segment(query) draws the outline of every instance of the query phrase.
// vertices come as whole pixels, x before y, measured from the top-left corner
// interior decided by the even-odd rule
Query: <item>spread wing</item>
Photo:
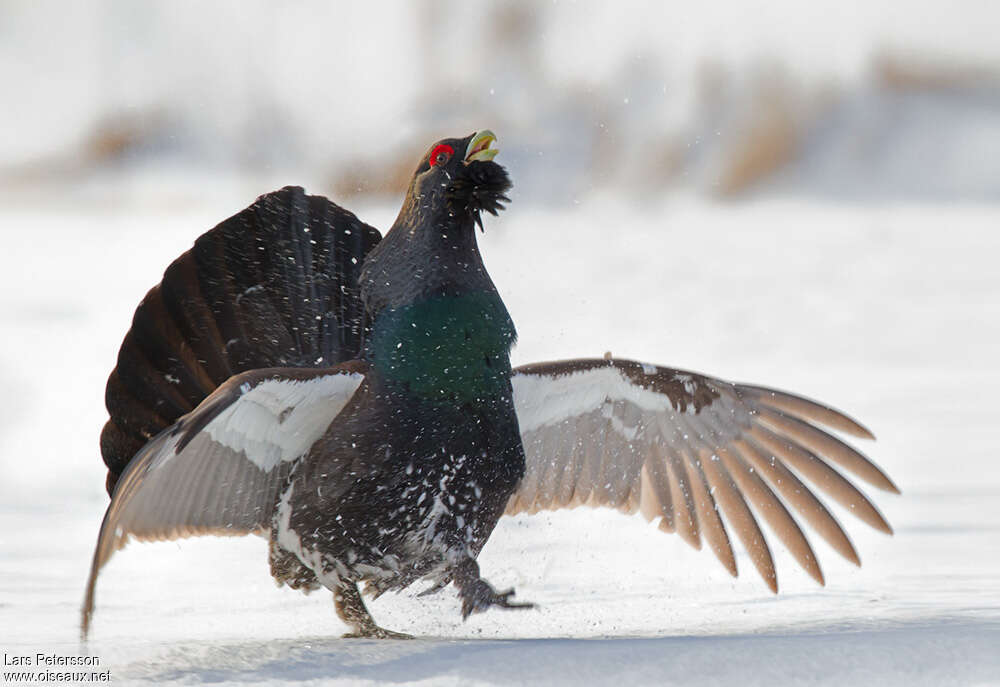
[[[143,541],[173,539],[204,534],[243,535],[268,531],[276,498],[296,462],[323,435],[332,420],[341,412],[364,378],[365,364],[354,361],[329,369],[276,368],[257,370],[234,376],[218,388],[195,409],[153,438],[131,461],[116,486],[102,524],[92,564],[83,610],[82,628],[85,635],[93,608],[96,578],[103,565],[132,538]]]
[[[861,564],[845,531],[816,494],[828,496],[874,528],[890,534],[892,529],[873,504],[836,466],[881,489],[899,493],[888,477],[866,457],[819,426],[873,440],[868,430],[843,413],[800,396],[761,387],[731,383],[696,374],[625,360],[592,359],[541,363],[515,368],[512,378],[515,405],[526,454],[527,468],[523,481],[508,503],[507,514],[589,505],[615,508],[627,513],[641,512],[648,520],[660,519],[659,529],[676,533],[697,549],[704,539],[733,577],[738,573],[726,525],[736,532],[764,580],[776,593],[777,580],[770,548],[757,520],[763,519],[801,565],[821,585],[824,580],[820,565],[792,510],[848,560]]]

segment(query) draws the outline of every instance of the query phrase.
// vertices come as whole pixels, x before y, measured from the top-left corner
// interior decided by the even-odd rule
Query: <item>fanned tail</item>
[[[276,366],[326,367],[358,357],[364,334],[364,311],[357,284],[364,257],[381,238],[378,231],[322,196],[308,196],[300,187],[286,187],[258,198],[252,205],[208,231],[168,267],[161,282],[151,289],[137,308],[106,387],[106,404],[110,417],[101,434],[101,452],[108,469],[106,486],[110,495],[127,463],[151,438],[190,411],[230,376],[248,370]]]

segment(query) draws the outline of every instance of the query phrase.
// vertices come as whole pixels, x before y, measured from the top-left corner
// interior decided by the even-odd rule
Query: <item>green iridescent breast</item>
[[[498,294],[494,292],[475,292],[460,296],[435,296],[404,307],[384,309],[376,318],[367,352],[370,361],[386,380],[405,383],[411,392],[426,399],[469,403],[488,400],[508,390],[511,371],[509,352],[516,339],[514,325]]]

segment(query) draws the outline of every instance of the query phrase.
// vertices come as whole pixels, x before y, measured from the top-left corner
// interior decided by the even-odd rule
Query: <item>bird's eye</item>
[[[453,149],[450,145],[444,144],[440,144],[434,148],[430,156],[429,161],[431,166],[446,164],[451,158],[454,153]]]

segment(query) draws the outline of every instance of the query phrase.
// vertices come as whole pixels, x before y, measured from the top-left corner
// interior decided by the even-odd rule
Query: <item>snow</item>
[[[482,252],[520,332],[514,363],[613,354],[808,394],[854,414],[878,435],[877,443],[857,443],[899,484],[903,495],[874,494],[896,535],[881,536],[833,505],[858,547],[864,567],[856,569],[812,536],[828,582],[821,589],[776,546],[780,594],[771,596],[740,549],[741,578],[731,579],[707,551],[697,551],[635,518],[584,509],[504,519],[479,559],[486,579],[541,607],[532,611],[491,611],[462,622],[455,592],[417,599],[418,588],[377,600],[371,610],[383,626],[419,636],[410,642],[346,640],[326,591],[307,596],[274,586],[267,571],[266,544],[257,537],[131,545],[113,558],[100,578],[91,640],[83,647],[78,640],[79,609],[92,550],[106,503],[98,447],[104,383],[135,306],[165,268],[196,236],[267,189],[222,181],[179,202],[171,195],[123,205],[7,204],[0,206],[0,232],[6,249],[0,257],[0,461],[0,644],[5,654],[86,652],[99,657],[116,684],[605,684],[1000,684],[1000,471],[996,457],[1000,324],[1000,206],[971,203],[844,204],[773,196],[726,206],[683,195],[641,208],[620,199],[595,197],[571,208],[553,209],[516,203],[481,236]],[[353,208],[365,220],[385,228],[397,209],[388,204]]]

